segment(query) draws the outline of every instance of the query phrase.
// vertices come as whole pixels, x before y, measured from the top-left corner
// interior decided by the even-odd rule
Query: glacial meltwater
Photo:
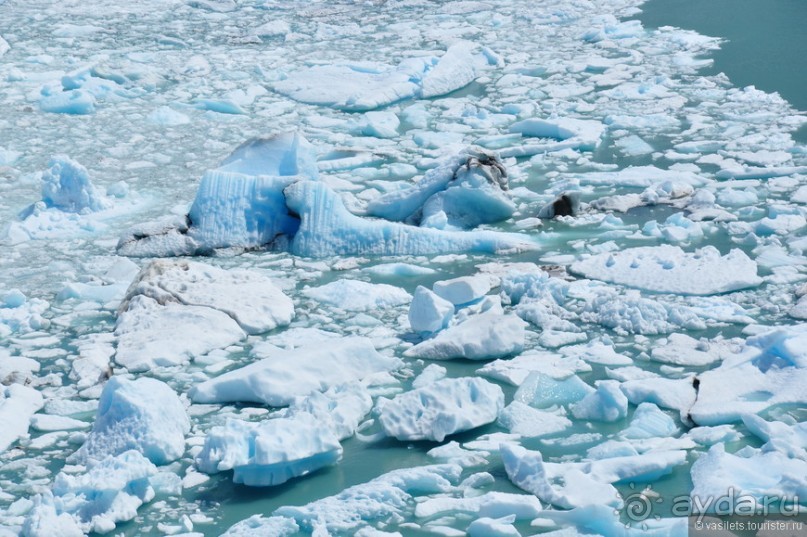
[[[612,0],[380,0],[360,1],[198,0],[84,1],[0,0],[0,531],[0,535],[375,536],[684,536],[697,516],[743,516],[723,501],[791,522],[807,502],[807,172],[803,2]]]

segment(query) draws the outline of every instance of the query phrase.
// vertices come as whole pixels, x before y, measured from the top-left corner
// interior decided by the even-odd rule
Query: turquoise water
[[[712,54],[713,66],[701,70],[703,74],[725,73],[736,87],[752,86],[767,92],[777,92],[799,110],[807,112],[807,2],[803,0],[650,0],[641,7],[642,13],[636,17],[647,27],[674,26],[694,30],[701,34],[718,37],[724,40],[720,49]],[[803,127],[793,138],[807,143],[807,127]]]

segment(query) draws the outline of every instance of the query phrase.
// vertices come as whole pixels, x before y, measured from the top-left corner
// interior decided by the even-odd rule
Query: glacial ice
[[[53,207],[68,212],[97,211],[106,207],[106,201],[96,190],[89,177],[89,173],[85,167],[65,155],[58,155],[51,158],[48,170],[42,173],[42,199],[48,207]]]
[[[603,380],[596,386],[596,391],[587,395],[579,401],[571,405],[570,409],[575,418],[579,419],[612,422],[624,418],[627,414],[628,400],[620,389],[620,382],[613,380]]]
[[[43,398],[39,391],[20,384],[15,383],[0,388],[0,420],[4,425],[0,431],[0,452],[5,451],[16,441],[27,434],[31,417],[43,406]]]
[[[757,276],[757,264],[740,250],[735,249],[723,257],[715,247],[705,247],[689,255],[676,246],[664,246],[635,248],[613,253],[598,254],[587,259],[573,263],[570,268],[572,272],[591,278],[655,292],[663,292],[680,294],[707,295],[729,292],[759,285],[763,280]]]
[[[478,275],[476,276],[467,276],[446,280],[442,280],[434,283],[432,289],[434,293],[456,306],[460,306],[472,302],[481,298],[489,292],[491,287],[490,278],[484,275]]]
[[[94,464],[86,473],[74,476],[62,473],[56,476],[51,490],[35,497],[33,509],[28,513],[21,534],[31,537],[43,537],[51,534],[57,528],[66,535],[82,535],[90,532],[107,533],[115,529],[117,524],[135,518],[138,508],[143,504],[151,501],[158,492],[173,494],[178,494],[181,488],[179,475],[168,472],[162,472],[139,452],[131,449],[114,456],[108,456]]]
[[[408,317],[412,330],[419,333],[434,333],[446,327],[453,316],[455,311],[454,305],[450,302],[439,296],[424,286],[418,286],[415,291],[414,295],[409,307]]]
[[[305,289],[303,293],[308,297],[331,306],[349,311],[377,311],[408,303],[412,300],[412,296],[402,288],[386,284],[373,284],[359,280],[341,279],[318,287]]]
[[[197,403],[214,403],[235,401],[262,403],[272,406],[285,406],[290,404],[296,396],[304,396],[316,391],[323,391],[334,385],[361,379],[375,373],[398,369],[402,364],[401,360],[378,354],[370,339],[361,337],[348,337],[329,342],[326,346],[313,344],[288,351],[277,349],[267,351],[268,357],[241,368],[223,374],[193,387],[189,393],[191,399]]]
[[[224,426],[214,427],[206,436],[203,449],[196,458],[197,467],[203,472],[210,473],[233,470],[233,482],[252,486],[275,486],[284,483],[290,479],[336,463],[341,458],[343,450],[335,433],[331,428],[322,426],[319,420],[307,412],[301,412],[288,417],[275,418],[253,423],[240,420],[228,420]]]
[[[144,377],[133,380],[114,375],[104,386],[92,430],[83,445],[69,458],[72,463],[86,464],[99,461],[109,456],[116,456],[126,451],[135,450],[157,465],[164,465],[181,457],[185,451],[185,437],[190,429],[190,422],[184,406],[175,392],[167,384],[155,379]]]
[[[483,360],[499,358],[519,353],[523,350],[526,332],[526,323],[514,315],[501,315],[496,312],[484,312],[456,325],[451,326],[439,332],[432,339],[427,339],[404,352],[404,356],[441,360],[464,358],[474,360]]]
[[[442,379],[432,384],[400,394],[391,400],[383,400],[380,405],[379,420],[386,434],[401,440],[428,440],[442,442],[446,436],[478,427],[495,421],[504,404],[504,395],[500,387],[482,379],[475,378]]]

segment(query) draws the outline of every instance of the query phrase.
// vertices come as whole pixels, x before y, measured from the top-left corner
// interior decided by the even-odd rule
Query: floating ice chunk
[[[228,99],[195,99],[193,106],[198,109],[210,111],[223,114],[244,115],[248,113],[240,106],[232,100]]]
[[[672,418],[658,408],[655,404],[646,402],[639,404],[631,420],[629,427],[624,430],[621,434],[624,438],[632,439],[661,438],[673,437],[679,430]]]
[[[548,510],[541,514],[541,518],[550,520],[556,525],[573,528],[571,533],[564,530],[548,533],[546,537],[581,537],[594,534],[599,535],[619,537],[685,537],[689,535],[688,519],[684,517],[662,518],[657,519],[653,517],[642,522],[641,526],[626,528],[624,522],[620,519],[619,512],[612,507],[604,505],[588,505],[566,511],[562,510]]]
[[[188,394],[195,403],[215,403],[236,401],[262,403],[273,406],[287,406],[298,396],[304,396],[316,391],[323,391],[331,386],[363,378],[377,372],[390,371],[398,368],[403,364],[399,359],[384,356],[378,353],[369,339],[361,337],[349,337],[331,341],[326,345],[313,344],[290,351],[274,350],[269,357],[239,369],[232,371],[193,387]]]
[[[356,130],[359,134],[381,138],[395,138],[398,134],[398,128],[400,124],[400,120],[394,112],[384,111],[372,111],[364,114],[363,118],[358,123]]]
[[[48,165],[49,169],[42,173],[42,198],[48,207],[53,207],[67,212],[98,211],[107,207],[107,203],[101,195],[97,193],[89,178],[88,170],[80,164],[65,155],[57,155],[52,157]]]
[[[756,414],[776,405],[793,404],[807,404],[807,395],[803,388],[807,377],[807,326],[803,324],[776,329],[749,338],[743,351],[724,360],[721,366],[698,375],[699,384],[698,397],[690,412],[693,421],[700,425],[716,425],[738,421],[746,414]]]
[[[22,356],[12,356],[4,349],[0,349],[0,384],[7,386],[13,384],[20,384],[25,385],[29,384],[33,377],[35,372],[40,371],[40,363],[36,360]]]
[[[551,219],[560,216],[574,216],[578,214],[580,202],[579,199],[579,193],[575,192],[568,192],[562,194],[552,201],[542,207],[537,214],[537,217],[543,219]]]
[[[572,359],[554,353],[531,350],[511,359],[500,359],[489,363],[477,370],[478,374],[506,382],[515,386],[521,386],[529,377],[532,372],[541,372],[553,378],[562,379],[569,377],[577,372],[590,371],[592,367],[581,360]]]
[[[253,516],[237,523],[229,528],[221,537],[291,537],[298,534],[300,528],[292,518],[278,516],[266,517],[259,515],[253,515]]]
[[[256,271],[242,270],[224,270],[210,265],[182,260],[156,260],[144,267],[130,287],[120,308],[125,312],[130,300],[137,296],[149,297],[163,305],[172,304],[208,307],[229,315],[248,334],[262,333],[289,324],[294,316],[293,302],[266,277]]]
[[[326,304],[349,311],[378,311],[408,303],[412,300],[412,296],[400,287],[386,284],[374,284],[357,280],[347,279],[341,279],[318,287],[308,288],[303,291],[304,295]]]
[[[4,56],[10,49],[10,46],[6,40],[1,36],[0,37],[0,57]]]
[[[435,274],[437,272],[435,269],[407,263],[384,263],[360,269],[364,272],[378,276],[387,277],[411,277],[429,275]]]
[[[158,380],[144,377],[133,381],[114,375],[104,387],[93,427],[84,444],[69,458],[74,463],[86,464],[93,461],[99,461],[108,456],[116,456],[133,448],[155,464],[162,465],[172,462],[182,456],[185,450],[185,435],[190,431],[190,422],[184,407],[177,395],[168,385]]]
[[[31,419],[30,426],[36,430],[46,432],[82,429],[90,427],[90,423],[64,416],[45,414],[35,414]]]
[[[602,380],[598,384],[595,392],[589,394],[581,400],[570,407],[573,415],[578,419],[611,422],[624,418],[627,414],[628,400],[619,388],[620,384],[617,380]]]
[[[434,333],[446,327],[454,314],[454,305],[423,286],[418,286],[415,292],[409,309],[408,318],[413,331],[421,333]]]
[[[514,399],[535,408],[545,408],[555,405],[567,405],[581,400],[595,392],[593,388],[580,379],[576,374],[563,379],[556,379],[545,373],[535,371],[530,373],[517,390]]]
[[[3,425],[0,429],[0,453],[6,450],[16,441],[27,434],[31,417],[43,407],[43,397],[37,390],[18,384],[0,387],[0,421]]]
[[[403,516],[411,513],[411,506],[414,502],[413,495],[445,493],[453,488],[452,484],[458,480],[463,468],[453,464],[444,464],[394,470],[368,482],[350,487],[335,495],[318,500],[302,506],[285,506],[275,510],[274,515],[293,518],[304,531],[311,532],[317,530],[340,534],[355,534],[357,530],[368,527],[369,522],[375,525],[384,525],[403,520]]]
[[[469,252],[498,253],[534,250],[538,248],[537,243],[522,235],[487,231],[446,231],[360,218],[350,213],[336,193],[324,184],[311,181],[300,181],[285,188],[286,205],[302,218],[300,227],[291,242],[290,251],[296,255],[311,257],[323,257],[335,255],[424,255]]]
[[[415,516],[421,518],[431,518],[458,513],[466,513],[473,514],[483,517],[491,517],[496,518],[509,515],[513,515],[517,520],[528,520],[538,516],[542,511],[542,506],[536,497],[528,495],[499,492],[488,492],[479,496],[458,498],[448,497],[431,498],[417,504],[415,510]]]
[[[401,440],[429,440],[442,442],[446,436],[478,427],[495,421],[504,404],[504,395],[500,387],[482,379],[474,378],[443,379],[427,386],[403,393],[390,400],[385,400],[380,407],[379,421],[387,434]]]
[[[630,166],[621,170],[613,172],[591,172],[573,175],[574,178],[578,179],[581,185],[600,185],[612,187],[620,186],[629,187],[648,187],[666,181],[670,181],[688,184],[692,186],[703,186],[709,182],[706,178],[695,173],[677,170],[667,170],[658,168],[654,166]]]
[[[505,192],[508,187],[507,172],[496,154],[477,147],[469,147],[458,154],[442,161],[440,165],[428,171],[422,179],[412,187],[394,191],[379,197],[369,203],[366,210],[368,215],[376,216],[395,221],[411,220],[425,227],[443,228],[447,227],[468,228],[509,218],[515,212],[515,204]]]
[[[117,523],[134,519],[141,504],[152,501],[158,491],[177,495],[181,489],[180,477],[168,472],[163,473],[138,451],[130,450],[113,457],[109,456],[93,465],[88,472],[76,476],[60,473],[54,480],[52,491],[35,497],[33,509],[28,513],[23,529],[23,535],[44,535],[45,525],[55,520],[63,528],[69,528],[73,533],[76,526],[82,533],[107,533],[115,529]],[[74,524],[69,523],[65,514],[69,515]]]
[[[285,415],[287,417],[292,417],[300,413],[307,413],[315,417],[320,423],[322,427],[329,427],[340,441],[351,436],[355,433],[360,423],[372,408],[372,399],[366,387],[356,382],[333,386],[324,392],[314,392],[304,397],[295,398]]]
[[[162,106],[151,113],[148,117],[149,121],[157,125],[164,126],[176,126],[190,123],[190,117],[167,106]]]
[[[43,111],[53,113],[60,113],[74,115],[83,115],[95,113],[96,98],[90,92],[80,89],[72,89],[74,90],[57,93],[51,95],[43,96],[40,102],[40,107]]]
[[[627,356],[617,353],[612,345],[601,341],[593,341],[586,344],[580,345],[566,346],[558,350],[560,353],[571,358],[578,358],[584,360],[589,363],[612,366],[629,366],[633,364],[633,360]]]
[[[537,119],[527,119],[513,124],[510,128],[510,133],[519,133],[526,136],[545,138],[550,138],[563,141],[572,139],[579,140],[581,144],[580,148],[586,150],[593,150],[598,145],[605,130],[605,125],[598,121],[561,117],[559,118]]]
[[[257,138],[249,140],[237,148],[214,170],[208,171],[203,177],[189,215],[192,224],[187,234],[201,245],[210,248],[233,247],[251,247],[267,245],[281,235],[292,236],[296,231],[299,222],[288,211],[282,190],[297,179],[315,180],[318,175],[315,156],[309,143],[296,132],[286,132],[267,138]]]
[[[656,247],[640,247],[616,252],[599,254],[572,264],[569,270],[586,277],[656,292],[696,295],[708,295],[728,292],[758,286],[763,280],[758,276],[756,263],[738,248],[723,257],[716,248],[709,246],[700,249],[693,253],[686,253],[678,247],[663,245]]]
[[[632,404],[638,405],[644,402],[654,403],[660,407],[680,411],[683,420],[694,403],[698,394],[691,378],[677,379],[652,378],[629,380],[621,384],[621,389]]]
[[[165,257],[193,255],[206,250],[187,234],[191,224],[187,216],[168,216],[155,221],[142,223],[134,226],[122,234],[116,247],[116,251],[120,255],[135,257]]]
[[[225,426],[214,427],[207,435],[203,449],[196,458],[197,467],[203,472],[210,474],[233,469],[233,482],[252,486],[273,486],[281,484],[294,477],[301,476],[338,462],[342,455],[342,448],[334,431],[306,412],[299,412],[287,418],[276,418],[254,423],[230,419]]]
[[[521,534],[512,524],[517,518],[513,515],[503,517],[494,519],[495,518],[484,517],[474,520],[468,527],[466,531],[469,537],[520,537]]]
[[[619,148],[622,153],[628,156],[640,156],[649,154],[654,151],[653,147],[637,135],[630,135],[620,138],[615,141],[615,145]]]
[[[487,458],[490,454],[484,451],[473,451],[462,447],[455,441],[450,441],[427,452],[427,456],[438,459],[442,459],[466,468],[488,464]]]
[[[477,44],[467,41],[458,41],[450,46],[444,55],[440,57],[435,66],[427,71],[421,82],[420,97],[429,98],[441,96],[461,88],[473,82],[477,75],[475,68]]]
[[[495,359],[519,353],[523,350],[527,324],[515,315],[501,315],[496,312],[485,312],[444,330],[431,339],[426,340],[405,351],[404,356],[434,359],[446,359],[463,358],[475,360]]]
[[[169,366],[182,364],[197,356],[205,354],[212,350],[226,347],[243,339],[247,335],[230,316],[218,310],[201,306],[186,306],[171,302],[161,306],[156,300],[140,294],[128,301],[126,310],[119,315],[115,330],[118,341],[115,361],[132,372],[145,371],[157,366]]]
[[[491,283],[490,278],[486,275],[479,275],[475,276],[467,276],[435,282],[432,288],[435,294],[453,304],[458,306],[472,302],[481,298],[489,292],[491,288]]]
[[[22,154],[21,152],[3,148],[4,147],[0,146],[0,166],[12,166]]]
[[[697,459],[692,466],[691,473],[693,488],[691,492],[692,508],[695,513],[712,513],[721,508],[718,504],[719,500],[730,495],[743,502],[742,510],[747,513],[754,513],[773,497],[778,499],[777,507],[785,506],[786,512],[792,512],[784,504],[797,503],[801,493],[807,486],[807,461],[791,458],[781,451],[748,449],[736,454],[726,453],[724,444],[714,444],[708,452]]]
[[[807,461],[807,426],[807,422],[803,422],[792,425],[777,421],[767,421],[756,415],[749,414],[742,417],[743,423],[750,432],[768,444],[762,449],[775,449],[783,452],[794,458],[799,458]]]
[[[380,65],[374,68],[360,65],[335,65],[315,66],[307,69],[289,73],[286,78],[275,83],[273,89],[277,92],[303,103],[332,107],[338,109],[352,111],[369,111],[402,100],[414,97],[420,89],[418,80],[433,61],[433,58],[412,58],[402,62],[396,67]]]
[[[565,416],[550,412],[538,410],[518,400],[514,400],[511,404],[504,408],[498,419],[500,425],[508,429],[511,433],[530,438],[555,434],[571,427],[572,422]]]
[[[724,347],[716,344],[712,346],[708,343],[699,341],[684,334],[671,334],[667,339],[667,344],[654,347],[651,352],[651,356],[654,361],[676,365],[699,366],[705,366],[721,360],[726,353]]]
[[[544,462],[541,453],[537,451],[529,451],[517,445],[502,444],[500,450],[507,476],[513,484],[526,491],[536,495],[540,499],[555,506],[567,509],[586,505],[601,504],[619,506],[617,490],[609,483],[595,479],[589,474],[571,465]]]

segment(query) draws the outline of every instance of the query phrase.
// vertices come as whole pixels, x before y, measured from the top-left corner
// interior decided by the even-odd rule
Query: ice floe
[[[380,404],[379,421],[387,434],[401,440],[429,440],[441,442],[446,436],[478,427],[495,421],[504,404],[504,395],[500,387],[482,379],[475,378],[442,379],[432,384],[403,393],[390,400],[385,400]]]

